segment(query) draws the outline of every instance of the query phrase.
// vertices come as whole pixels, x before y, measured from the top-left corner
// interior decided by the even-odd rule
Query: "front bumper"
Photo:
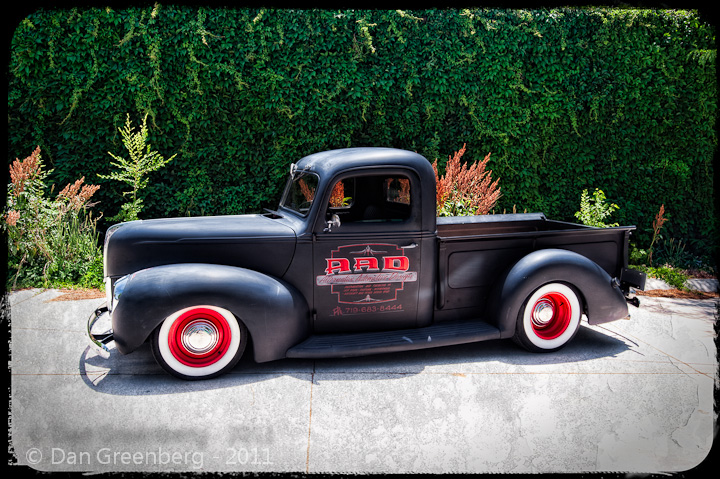
[[[110,314],[106,305],[103,305],[95,310],[90,317],[87,324],[87,333],[91,342],[91,346],[104,358],[108,358],[111,350],[108,346],[114,339],[110,318]]]

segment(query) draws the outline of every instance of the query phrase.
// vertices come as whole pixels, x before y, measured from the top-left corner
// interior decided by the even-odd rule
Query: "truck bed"
[[[538,249],[555,248],[573,251],[594,261],[612,277],[619,278],[626,263],[627,254],[626,247],[628,236],[635,226],[603,228],[597,228],[571,223],[549,220],[542,213],[491,215],[460,217],[442,217],[437,220],[438,248],[438,299],[436,307],[450,319],[465,316],[470,312],[461,310],[483,308],[491,288],[512,265],[524,256]]]
[[[495,234],[506,235],[512,233],[518,233],[577,230],[581,231],[596,230],[596,228],[578,224],[548,220],[543,213],[526,213],[522,214],[504,214],[471,216],[437,217],[437,234],[442,239],[451,239],[469,236],[475,237]]]

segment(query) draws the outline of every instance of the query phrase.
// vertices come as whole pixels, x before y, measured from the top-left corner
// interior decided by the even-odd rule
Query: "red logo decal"
[[[410,259],[404,255],[402,248],[391,244],[368,244],[358,245],[342,246],[332,252],[330,258],[325,258],[325,275],[317,276],[316,281],[317,286],[330,286],[332,294],[338,294],[338,303],[379,303],[397,300],[398,291],[403,290],[405,282],[412,282],[417,281],[417,272],[410,270]]]

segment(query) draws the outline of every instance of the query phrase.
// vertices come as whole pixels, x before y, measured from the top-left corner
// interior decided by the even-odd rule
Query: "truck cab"
[[[429,324],[432,320],[432,294],[419,294],[433,290],[435,283],[436,222],[434,173],[428,161],[420,155],[400,150],[363,148],[323,153],[305,158],[295,166],[278,211],[283,216],[297,218],[298,248],[303,256],[312,257],[312,265],[302,269],[313,274],[309,281],[289,278],[293,283],[306,287],[305,296],[311,299],[314,332],[358,331],[411,328]]]

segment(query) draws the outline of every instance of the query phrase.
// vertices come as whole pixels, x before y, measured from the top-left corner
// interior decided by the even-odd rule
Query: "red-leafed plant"
[[[62,189],[55,199],[45,197],[46,180],[51,171],[45,171],[39,147],[23,160],[16,159],[10,167],[10,182],[8,186],[7,204],[3,217],[2,225],[8,235],[8,260],[9,268],[6,286],[42,286],[73,284],[96,287],[102,285],[102,253],[97,242],[96,223],[99,218],[93,218],[90,209],[94,204],[89,201],[100,187],[95,185],[84,185],[84,177]]]
[[[469,165],[460,161],[466,150],[466,144],[461,149],[448,159],[443,176],[438,173],[437,159],[432,165],[436,178],[436,203],[438,216],[459,216],[488,214],[493,208],[501,195],[501,190],[498,184],[500,179],[492,180],[492,170],[486,169],[491,153],[487,154],[483,160]]]
[[[663,226],[668,220],[664,215],[665,211],[664,204],[662,204],[653,222],[653,236],[649,247],[648,258],[648,265],[652,266],[653,247],[656,241],[659,237],[659,233]]]

